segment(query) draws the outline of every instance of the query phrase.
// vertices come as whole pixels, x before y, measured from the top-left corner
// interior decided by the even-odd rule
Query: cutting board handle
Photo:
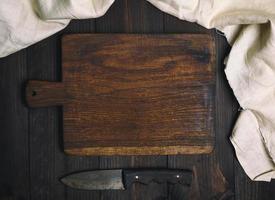
[[[27,104],[31,107],[38,107],[55,106],[62,105],[65,103],[66,99],[68,96],[63,83],[59,82],[40,81],[32,80],[27,83],[26,92],[26,96]]]

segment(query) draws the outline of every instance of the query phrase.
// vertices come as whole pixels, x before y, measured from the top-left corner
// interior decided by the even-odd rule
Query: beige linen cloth
[[[235,149],[237,157],[248,176],[253,180],[260,181],[269,181],[275,177],[275,25],[275,0],[147,0],[151,3],[163,11],[182,19],[198,23],[207,28],[216,28],[223,32],[231,45],[232,49],[225,61],[226,65],[225,73],[234,93],[243,109],[235,125],[232,135],[230,139]],[[6,56],[28,46],[45,38],[64,28],[72,18],[93,18],[101,16],[105,13],[115,0],[1,0],[0,5],[0,57]]]

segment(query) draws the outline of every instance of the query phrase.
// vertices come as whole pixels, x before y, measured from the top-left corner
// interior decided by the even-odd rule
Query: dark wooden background
[[[93,199],[120,200],[135,199],[139,200],[184,199],[184,195],[180,187],[153,183],[148,186],[137,184],[127,191],[83,191],[73,190],[65,187],[57,180],[63,175],[77,170],[95,169],[145,167],[180,168],[187,168],[191,169],[195,166],[198,176],[198,190],[202,199],[211,199],[215,194],[217,183],[214,175],[216,170],[220,168],[237,200],[270,200],[275,199],[275,182],[269,183],[252,182],[245,174],[235,157],[233,149],[228,138],[238,114],[238,105],[226,80],[224,73],[223,59],[230,49],[224,38],[213,30],[207,30],[195,24],[181,21],[158,10],[144,0],[117,0],[104,17],[88,20],[73,20],[65,30],[26,49],[5,58],[0,59],[0,186],[0,200],[55,199],[61,200],[66,199],[77,199],[82,200]],[[28,109],[24,101],[24,85],[28,79],[35,79],[57,81],[61,81],[61,56],[60,39],[62,34],[67,33],[91,33],[209,33],[215,37],[217,53],[216,127],[216,146],[214,152],[209,155],[185,156],[158,156],[72,157],[64,155],[62,148],[62,135],[61,108]]]

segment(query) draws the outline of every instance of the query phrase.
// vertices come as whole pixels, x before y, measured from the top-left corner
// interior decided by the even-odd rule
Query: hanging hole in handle
[[[32,91],[32,96],[36,96],[37,94],[37,92],[36,91]]]

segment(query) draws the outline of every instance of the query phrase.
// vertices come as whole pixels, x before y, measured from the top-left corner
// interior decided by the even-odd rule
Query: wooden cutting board
[[[34,80],[29,81],[26,90],[26,98],[30,107],[63,106],[63,125],[64,151],[71,155],[148,155],[193,154],[208,153],[212,151],[214,143],[214,116],[215,94],[214,43],[210,35],[172,34],[161,35],[127,34],[73,34],[64,36],[62,40],[62,82],[53,82]]]

